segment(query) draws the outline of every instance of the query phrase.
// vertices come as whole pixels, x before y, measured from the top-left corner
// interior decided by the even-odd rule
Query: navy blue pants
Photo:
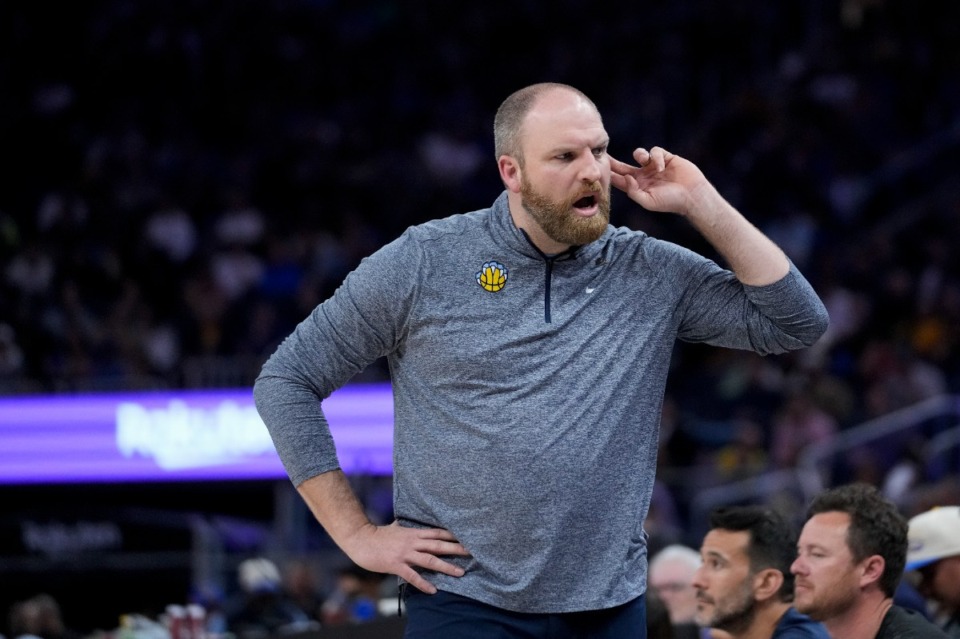
[[[403,588],[407,620],[404,639],[646,639],[646,608],[644,595],[625,604],[609,609],[569,613],[537,614],[511,612],[466,597],[442,591],[429,596],[410,586]]]

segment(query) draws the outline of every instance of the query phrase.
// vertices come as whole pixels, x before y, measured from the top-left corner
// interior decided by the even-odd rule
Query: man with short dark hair
[[[716,510],[710,517],[710,528],[701,545],[702,564],[693,577],[693,585],[697,592],[698,608],[696,618],[697,624],[724,631],[734,639],[829,639],[823,625],[796,611],[792,608],[794,578],[790,571],[790,565],[795,555],[796,535],[787,520],[775,510],[760,506],[743,506]]]
[[[893,596],[903,572],[907,553],[907,522],[894,505],[874,487],[864,483],[854,483],[829,490],[816,497],[808,510],[808,519],[803,527],[798,544],[798,555],[791,568],[795,577],[795,608],[822,622],[834,639],[945,639],[946,635],[917,612],[893,604]]]

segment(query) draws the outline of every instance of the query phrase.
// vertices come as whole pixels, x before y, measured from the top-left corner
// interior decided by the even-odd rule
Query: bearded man
[[[508,95],[494,117],[494,144],[499,174],[505,188],[489,208],[416,225],[366,259],[295,329],[265,364],[253,388],[257,405],[291,480],[327,533],[354,563],[372,571],[397,575],[401,582],[409,637],[645,637],[647,540],[643,527],[654,486],[659,422],[672,351],[677,339],[774,355],[812,345],[827,328],[826,310],[815,292],[781,250],[722,197],[693,163],[660,147],[634,149],[632,165],[609,155],[609,138],[594,102],[568,85],[543,82]],[[320,402],[381,356],[388,359],[394,395],[394,522],[385,526],[371,522],[341,469]],[[729,268],[683,247],[609,224],[611,186],[647,210],[683,215],[713,246]]]
[[[693,578],[697,601],[696,622],[701,626],[722,631],[734,639],[830,639],[823,625],[798,612],[792,607],[794,579],[789,569],[796,552],[796,535],[784,516],[773,509],[760,506],[742,506],[716,510],[710,516],[710,529],[704,538],[701,548],[702,563]]]

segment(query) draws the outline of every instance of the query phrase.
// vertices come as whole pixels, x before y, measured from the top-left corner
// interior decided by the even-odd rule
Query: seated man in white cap
[[[922,595],[935,605],[934,615],[941,627],[952,637],[960,639],[960,505],[934,508],[913,517],[909,522],[906,572],[915,571],[919,577],[917,588]]]
[[[235,600],[226,603],[225,612],[228,632],[240,639],[264,639],[271,636],[318,630],[320,626],[319,622],[313,619],[283,590],[281,573],[274,562],[264,557],[252,557],[241,562],[237,569],[237,580],[240,590]]]

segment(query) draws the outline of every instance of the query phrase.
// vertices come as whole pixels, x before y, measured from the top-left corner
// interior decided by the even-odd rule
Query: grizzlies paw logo
[[[495,261],[488,261],[481,266],[481,270],[476,273],[476,280],[479,285],[487,291],[492,292],[498,292],[504,288],[508,278],[508,269],[503,265]]]

